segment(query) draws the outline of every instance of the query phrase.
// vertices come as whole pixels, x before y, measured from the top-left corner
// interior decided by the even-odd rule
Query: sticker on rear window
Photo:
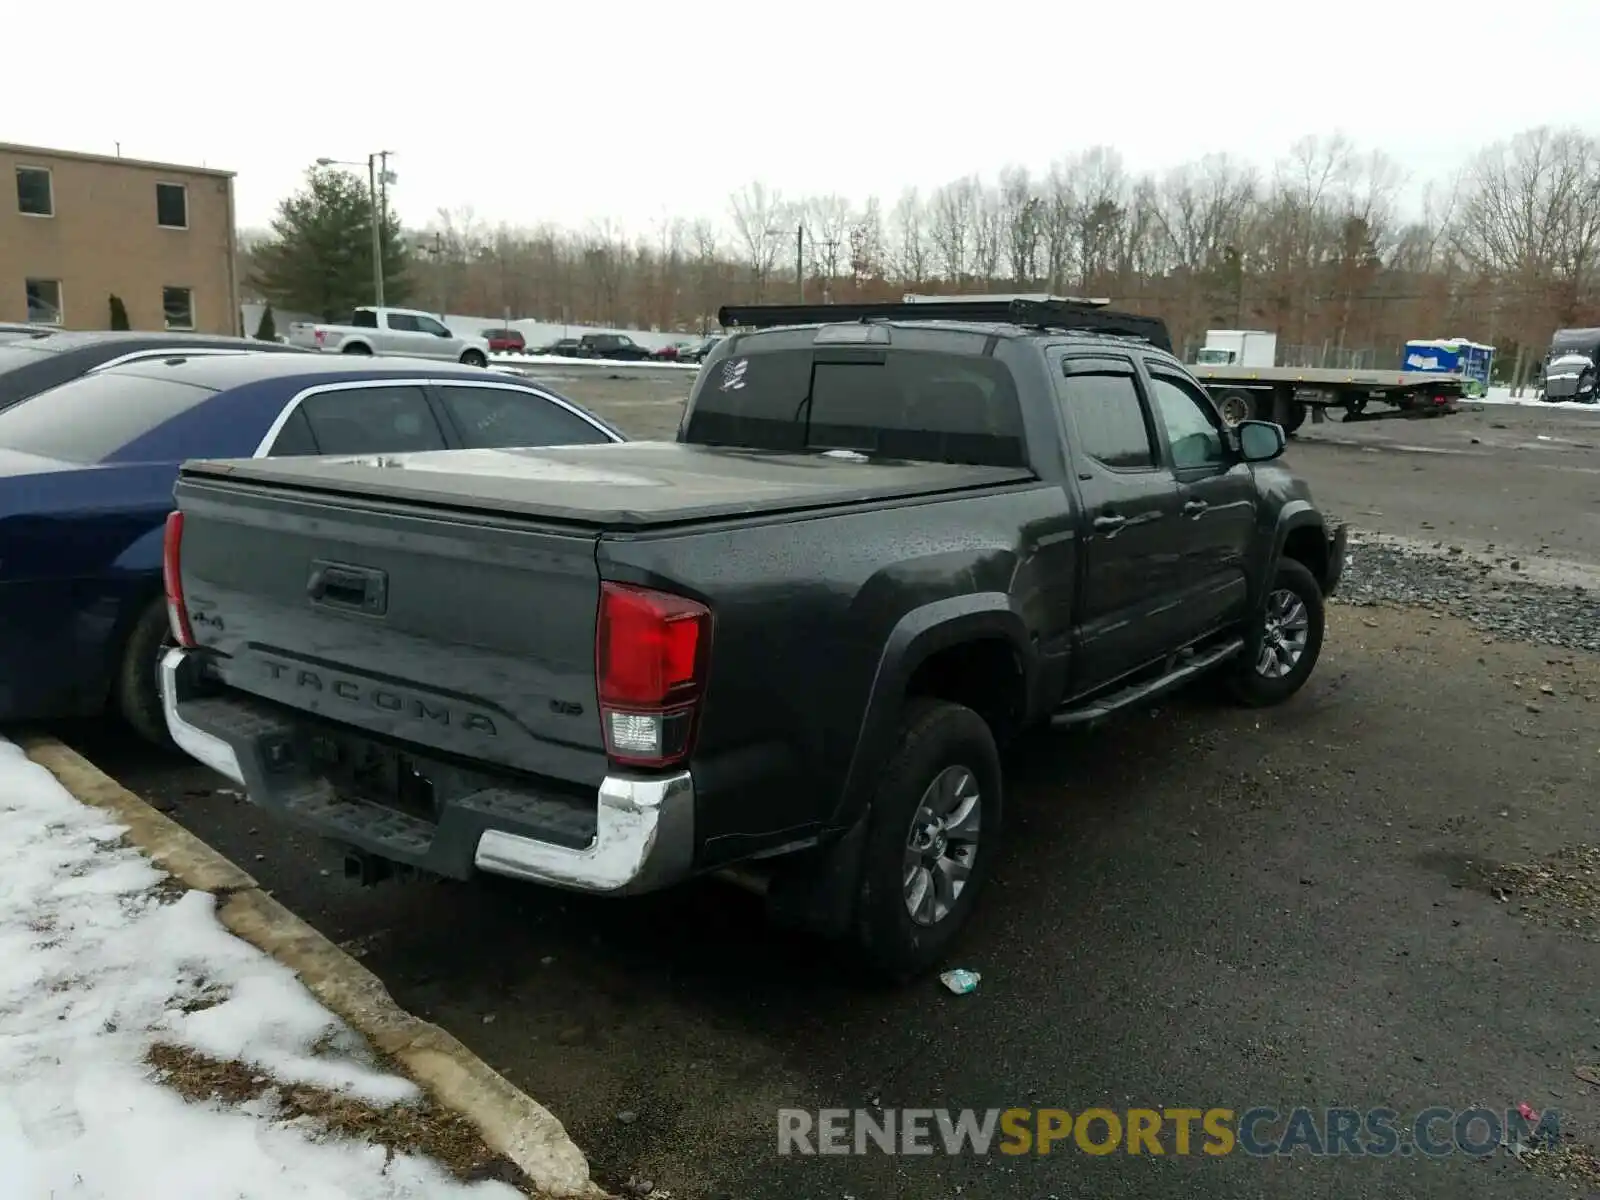
[[[739,359],[726,362],[723,367],[720,388],[724,392],[741,389],[745,386],[745,378],[748,368],[748,359]]]

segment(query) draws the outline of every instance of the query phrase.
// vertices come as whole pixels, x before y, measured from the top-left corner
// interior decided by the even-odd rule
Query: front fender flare
[[[1255,584],[1255,601],[1262,600],[1276,570],[1289,537],[1295,530],[1307,527],[1325,530],[1324,516],[1309,499],[1296,498],[1286,501],[1278,513],[1270,544],[1269,558],[1264,562]],[[1319,583],[1326,582],[1319,578]]]
[[[850,825],[860,817],[875,786],[877,765],[886,758],[904,706],[905,690],[919,666],[937,652],[970,641],[1002,639],[1011,646],[1023,668],[1025,695],[1031,697],[1034,685],[1034,656],[1030,651],[1031,641],[1023,619],[1012,607],[1009,595],[997,592],[983,592],[943,598],[918,607],[901,617],[885,639],[838,805],[830,822],[834,828]]]

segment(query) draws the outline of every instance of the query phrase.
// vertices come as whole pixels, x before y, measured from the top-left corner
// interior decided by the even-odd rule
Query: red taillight
[[[163,552],[163,568],[164,588],[171,634],[179,646],[192,647],[196,645],[184,602],[180,564],[180,553],[184,519],[182,512],[174,511],[168,514],[165,528]]]
[[[646,766],[665,766],[682,762],[690,753],[710,642],[711,612],[704,604],[664,592],[630,585],[602,583],[596,635],[596,672],[603,734],[608,755],[618,762]]]

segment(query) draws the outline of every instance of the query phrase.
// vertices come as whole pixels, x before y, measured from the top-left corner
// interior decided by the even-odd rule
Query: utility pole
[[[823,240],[822,244],[825,248],[822,302],[826,304],[831,303],[831,285],[837,259],[837,251],[841,244],[838,238],[828,238]]]
[[[377,173],[380,154],[369,154],[367,161],[369,176],[369,202],[371,213],[371,232],[373,267],[374,302],[377,307],[384,307],[384,286],[382,262],[381,225],[384,218],[380,206]]]
[[[387,161],[393,152],[385,150],[368,154],[366,161],[369,178],[369,203],[372,233],[374,304],[379,307],[384,306],[384,285],[382,263],[382,228],[387,218],[387,186],[396,180],[387,169]],[[314,160],[319,167],[337,166],[360,167],[360,162],[323,157]]]
[[[797,286],[798,302],[803,305],[805,301],[804,266],[804,242],[805,232],[803,222],[797,225],[796,238]]]

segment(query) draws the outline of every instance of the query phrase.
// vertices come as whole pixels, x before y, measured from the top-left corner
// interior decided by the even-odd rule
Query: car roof
[[[346,377],[364,379],[405,378],[454,379],[481,382],[485,380],[530,384],[523,377],[487,371],[482,368],[401,356],[375,356],[322,353],[263,355],[242,352],[238,354],[174,355],[104,369],[100,374],[125,375],[175,380],[218,391],[272,379],[300,378],[308,385]]]
[[[283,350],[292,349],[281,344],[225,335],[184,332],[146,331],[95,331],[42,330],[28,341],[31,349],[55,353],[62,353],[90,348],[124,348],[129,351],[170,346],[177,350],[187,347],[215,347],[236,346],[240,349]]]
[[[910,319],[876,318],[871,323],[897,329],[927,333],[948,333],[1018,341],[1048,340],[1053,343],[1067,342],[1126,350],[1135,349],[1177,362],[1176,356],[1162,347],[1141,339],[1120,334],[1089,329],[1061,329],[1011,322],[947,319],[914,320]],[[813,332],[828,325],[855,323],[846,321],[798,323],[755,328],[733,327],[716,336],[724,339],[739,338],[740,345],[771,335],[791,335],[797,332]]]

